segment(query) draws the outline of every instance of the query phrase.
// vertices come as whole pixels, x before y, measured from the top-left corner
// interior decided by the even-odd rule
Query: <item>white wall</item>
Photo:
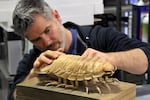
[[[0,0],[0,26],[1,26],[7,30],[9,31],[13,31],[12,30],[10,27],[12,26],[12,13],[18,0]]]
[[[68,21],[72,21],[78,24],[83,25],[90,25],[94,23],[94,16],[92,15],[97,14],[103,13],[104,9],[103,4],[103,0],[47,0],[47,2],[51,5],[53,6],[51,7],[58,9],[58,10],[60,13],[62,17],[63,21],[64,22]]]
[[[104,12],[103,0],[44,0],[49,3],[48,4],[52,5],[53,8],[57,8],[61,16],[62,16],[63,22],[70,21],[74,22],[81,25],[90,25],[94,23],[94,19],[93,15],[95,14],[99,14]],[[12,31],[10,27],[11,27],[12,23],[12,13],[18,0],[0,0],[0,25],[4,27],[6,29],[10,31]]]

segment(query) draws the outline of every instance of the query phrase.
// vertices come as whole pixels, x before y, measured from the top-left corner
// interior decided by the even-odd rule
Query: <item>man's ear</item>
[[[61,17],[57,10],[54,9],[52,12],[53,16],[61,23],[62,21]]]

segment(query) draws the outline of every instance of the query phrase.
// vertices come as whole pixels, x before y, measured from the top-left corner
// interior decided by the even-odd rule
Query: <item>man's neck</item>
[[[66,34],[65,45],[64,52],[67,52],[69,49],[72,43],[73,38],[72,40],[72,34],[70,30],[66,29],[65,30]]]

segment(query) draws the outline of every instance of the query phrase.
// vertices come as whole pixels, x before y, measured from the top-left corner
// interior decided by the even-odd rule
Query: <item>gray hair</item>
[[[51,17],[52,19],[52,10],[50,6],[43,0],[20,0],[16,6],[14,11],[13,14],[13,25],[12,27],[17,35],[24,37],[25,37],[26,32],[27,30],[34,21],[34,15],[37,14],[41,14],[45,17],[50,19]]]

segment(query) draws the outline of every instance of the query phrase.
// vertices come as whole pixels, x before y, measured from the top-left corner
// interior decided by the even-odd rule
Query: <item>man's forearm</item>
[[[118,69],[120,69],[126,71],[130,73],[137,74],[142,74],[147,70],[148,66],[148,61],[147,57],[144,52],[140,49],[135,49],[127,51],[112,53],[108,53],[111,57],[111,58],[110,62],[118,67]]]

